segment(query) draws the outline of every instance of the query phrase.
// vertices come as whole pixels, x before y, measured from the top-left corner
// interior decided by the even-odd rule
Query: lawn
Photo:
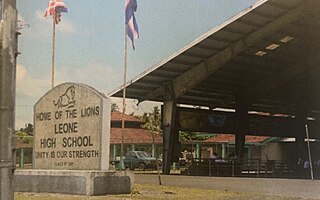
[[[121,199],[125,200],[134,199],[147,200],[168,199],[195,200],[199,199],[203,200],[207,199],[220,200],[278,200],[297,200],[302,198],[283,197],[275,196],[270,196],[258,194],[250,193],[245,193],[226,191],[206,190],[202,189],[188,188],[174,187],[168,186],[148,185],[136,184],[134,189],[131,194],[123,195],[117,195],[95,196],[96,197],[88,196],[69,195],[55,194],[46,194],[24,193],[15,193],[15,199],[18,200],[83,200],[117,200]]]

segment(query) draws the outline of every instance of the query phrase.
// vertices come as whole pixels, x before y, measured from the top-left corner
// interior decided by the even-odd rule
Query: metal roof
[[[193,42],[146,71],[129,82],[126,88],[126,98],[139,99],[139,102],[146,100],[163,102],[164,98],[164,91],[171,88],[178,103],[199,106],[207,106],[211,108],[235,108],[235,101],[238,95],[245,95],[249,100],[251,104],[250,110],[274,113],[294,113],[296,103],[303,97],[307,95],[312,108],[311,117],[320,114],[320,106],[319,102],[320,92],[319,65],[320,29],[320,0],[264,0],[258,2],[200,37]],[[122,97],[121,87],[108,95],[114,97]]]

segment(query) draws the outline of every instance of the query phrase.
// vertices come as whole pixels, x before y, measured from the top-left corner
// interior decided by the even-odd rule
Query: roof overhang
[[[126,97],[136,99],[140,102],[147,100],[162,102],[165,97],[165,91],[169,88],[177,103],[198,106],[206,106],[210,108],[235,108],[235,102],[238,96],[244,95],[250,104],[250,110],[277,113],[289,114],[294,113],[296,104],[303,97],[307,97],[311,109],[310,116],[316,117],[320,112],[319,92],[320,82],[318,77],[320,70],[320,47],[320,1],[316,0],[264,0],[258,2],[200,37],[193,42],[146,71],[129,82],[126,88]],[[113,97],[122,97],[122,87],[108,94]]]

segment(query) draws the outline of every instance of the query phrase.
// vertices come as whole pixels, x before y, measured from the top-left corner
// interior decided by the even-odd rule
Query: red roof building
[[[125,123],[124,136],[124,144],[153,144],[153,135],[155,140],[155,144],[162,144],[162,138],[159,134],[155,133],[154,134],[152,132],[146,129],[140,127],[144,124],[143,120],[137,118],[133,116],[127,115],[125,113],[124,118]],[[110,143],[111,144],[121,144],[122,138],[122,130],[121,126],[122,120],[122,113],[115,111],[116,112],[112,112],[111,119]]]
[[[115,111],[111,113],[111,120],[114,121],[122,121],[122,113],[118,111]],[[143,120],[141,120],[133,116],[132,116],[125,114],[124,117],[124,121],[129,122],[129,121],[134,122],[143,123]]]
[[[142,128],[144,121],[133,116],[127,115],[123,115],[125,123],[124,134],[124,142],[123,140],[124,148],[124,152],[131,150],[141,150],[146,151],[150,153],[154,156],[156,155],[156,152],[160,152],[162,148],[163,141],[161,136],[157,133],[153,133],[149,130]],[[110,159],[119,159],[121,150],[122,136],[122,113],[117,111],[112,112],[111,119],[110,142]],[[154,142],[152,141],[154,136]]]
[[[205,143],[234,143],[235,141],[235,135],[233,134],[219,134],[215,136],[208,139],[202,142]],[[271,137],[263,136],[252,136],[246,135],[245,138],[245,142],[248,143],[259,143],[263,142]]]
[[[125,128],[124,137],[124,144],[153,144],[153,138],[152,133],[148,130],[144,129],[130,128]],[[110,144],[121,144],[122,136],[122,129],[120,128],[111,128],[110,140]],[[155,142],[155,144],[162,144],[162,138],[160,135],[156,134],[154,134]]]

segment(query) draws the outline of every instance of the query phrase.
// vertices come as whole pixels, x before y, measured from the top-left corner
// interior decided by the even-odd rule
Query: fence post
[[[257,169],[257,177],[260,177],[260,170],[261,160],[259,157],[257,164],[258,164]]]
[[[209,159],[209,176],[213,175],[211,173],[211,159]]]
[[[265,177],[267,177],[268,169],[268,162],[266,162],[265,169]]]
[[[234,177],[234,172],[235,168],[234,164],[234,160],[232,160],[232,177]]]

